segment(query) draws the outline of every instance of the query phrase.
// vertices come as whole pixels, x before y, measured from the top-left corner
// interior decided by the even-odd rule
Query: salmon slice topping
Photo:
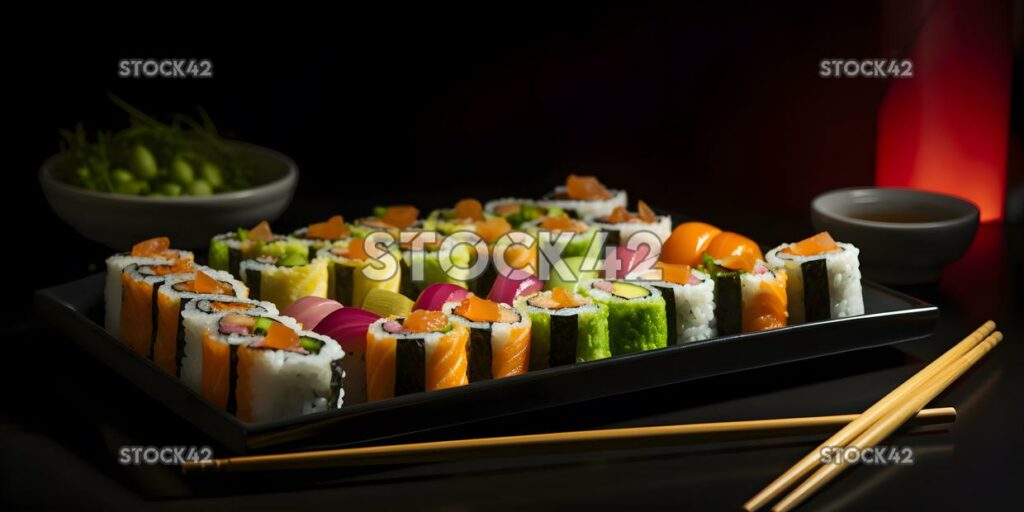
[[[518,203],[513,202],[509,202],[498,205],[494,208],[494,213],[498,215],[504,216],[508,216],[520,212],[522,209],[522,205]]]
[[[250,240],[269,242],[273,239],[273,234],[267,221],[262,221],[247,232],[247,238]]]
[[[307,233],[308,237],[329,240],[338,240],[349,236],[349,228],[344,222],[343,217],[339,215],[335,215],[325,222],[309,224]]]
[[[703,255],[714,238],[721,233],[720,229],[712,225],[700,222],[686,222],[674,228],[671,235],[663,245],[660,258],[663,262],[677,264],[684,264],[694,267],[701,264]]]
[[[611,214],[603,218],[602,220],[607,223],[623,223],[632,220],[632,215],[627,211],[625,207],[621,206],[616,206],[613,210]]]
[[[252,345],[257,348],[266,348],[303,353],[307,351],[302,348],[299,335],[295,330],[277,322],[272,322],[269,327],[267,335],[257,344]]]
[[[221,312],[226,311],[246,311],[254,308],[252,305],[243,303],[215,301],[208,304],[213,311]]]
[[[611,198],[611,194],[594,176],[580,176],[572,174],[568,177],[566,184],[566,189],[568,197],[575,200],[605,200]]]
[[[465,318],[475,322],[497,322],[501,317],[501,313],[500,308],[496,302],[481,298],[474,295],[468,295],[453,312]]]
[[[756,261],[763,260],[763,255],[757,243],[747,237],[731,232],[723,232],[714,237],[708,246],[707,253],[721,265],[732,270],[752,271]]]
[[[683,264],[671,264],[662,262],[658,262],[655,266],[662,271],[662,281],[684,285],[689,284],[694,284],[693,279],[692,270],[690,266]]]
[[[782,252],[796,256],[809,256],[831,252],[840,249],[834,240],[826,230],[813,236],[782,249]]]
[[[640,200],[638,203],[638,218],[642,221],[646,223],[654,223],[656,220],[656,215],[654,212],[644,201]]]
[[[416,310],[409,314],[403,323],[404,329],[409,332],[416,332],[420,333],[437,331],[443,329],[448,326],[449,321],[447,316],[442,312],[438,311]]]
[[[505,234],[512,230],[511,226],[508,221],[503,218],[484,220],[476,223],[476,234],[487,243],[492,244]]]
[[[561,288],[554,288],[549,295],[538,295],[528,300],[532,306],[554,310],[575,307],[586,304],[586,299],[581,296]]]
[[[200,271],[195,274],[194,285],[195,291],[199,293],[215,293],[221,290],[221,283],[204,272]]]
[[[149,257],[159,255],[168,250],[170,246],[170,242],[168,237],[157,237],[135,244],[132,248],[130,255],[133,257]]]
[[[419,214],[419,210],[412,206],[391,206],[387,207],[385,214],[381,219],[385,223],[396,228],[403,229],[412,226],[416,221]]]
[[[460,220],[467,219],[475,221],[483,220],[483,205],[476,199],[469,198],[460,200],[455,206],[454,211],[455,218]]]

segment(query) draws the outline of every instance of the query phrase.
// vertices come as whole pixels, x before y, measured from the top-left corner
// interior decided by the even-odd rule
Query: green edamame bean
[[[137,177],[148,180],[156,177],[158,167],[155,159],[152,153],[144,145],[138,144],[133,147],[132,154],[132,169]]]
[[[167,182],[160,186],[159,192],[167,196],[176,197],[181,195],[183,191],[183,187],[179,184],[174,182]]]
[[[114,169],[111,173],[111,178],[114,184],[134,182],[135,178],[130,171],[120,168],[117,169]]]
[[[187,186],[195,181],[195,174],[191,165],[186,160],[179,158],[177,158],[172,161],[169,174],[170,174],[170,179],[184,186]]]
[[[212,163],[208,162],[204,162],[200,168],[200,177],[206,181],[215,188],[219,188],[224,184],[223,175],[219,167]]]
[[[194,181],[188,185],[188,191],[189,195],[204,196],[213,194],[213,190],[209,183],[203,179],[199,179]]]

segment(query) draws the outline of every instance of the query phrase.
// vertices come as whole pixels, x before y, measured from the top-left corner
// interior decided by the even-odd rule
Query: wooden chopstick
[[[216,459],[200,462],[186,462],[182,467],[183,472],[250,471],[315,468],[423,462],[473,457],[550,453],[593,448],[608,449],[665,443],[707,442],[775,436],[829,432],[856,419],[856,414],[841,415],[627,428],[498,437],[304,452]],[[956,416],[954,407],[921,410],[915,417],[915,425],[922,425],[953,422]]]
[[[880,419],[887,416],[919,388],[940,374],[945,368],[954,363],[970,351],[995,330],[996,324],[990,320],[976,330],[870,407],[842,429],[822,443],[744,504],[744,509],[751,511],[761,508],[794,484],[798,480],[820,465],[821,448],[845,446],[859,436]]]
[[[847,446],[861,450],[877,445],[950,385],[1002,340],[1002,334],[996,331],[975,347],[966,355],[944,369],[941,373],[912,395],[903,400],[894,411],[874,424]],[[849,466],[842,457],[839,464],[825,464],[771,509],[777,512],[788,511],[802,502]]]

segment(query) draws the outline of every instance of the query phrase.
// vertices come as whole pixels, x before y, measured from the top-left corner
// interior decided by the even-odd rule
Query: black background
[[[348,216],[364,215],[374,204],[415,203],[423,210],[452,203],[462,197],[538,196],[563,181],[568,172],[598,175],[608,185],[629,190],[631,197],[776,243],[762,225],[764,211],[809,226],[806,213],[811,197],[830,188],[873,183],[876,110],[885,90],[886,81],[865,79],[828,80],[817,77],[818,60],[829,57],[871,58],[900,45],[882,45],[880,8],[872,3],[849,2],[838,5],[757,4],[742,6],[615,4],[586,8],[494,3],[487,8],[385,6],[281,18],[274,24],[257,24],[241,19],[214,25],[186,19],[160,27],[144,16],[136,23],[104,27],[72,24],[37,36],[40,44],[13,54],[25,79],[15,82],[16,143],[6,151],[17,159],[16,188],[32,204],[7,210],[17,236],[37,241],[60,240],[90,257],[34,253],[56,270],[18,286],[25,292],[84,274],[107,252],[73,233],[47,209],[36,179],[37,166],[60,146],[57,130],[83,122],[88,129],[117,129],[126,125],[127,117],[106,98],[109,90],[151,114],[193,113],[201,104],[229,136],[281,150],[299,164],[301,176],[296,202],[275,227],[288,230],[338,212]],[[116,76],[119,58],[211,58],[214,79],[127,79]]]

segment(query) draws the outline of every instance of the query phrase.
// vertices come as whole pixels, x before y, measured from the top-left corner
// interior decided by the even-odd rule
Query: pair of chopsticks
[[[824,442],[743,505],[746,510],[751,511],[762,508],[817,467],[818,470],[772,507],[773,511],[788,511],[801,503],[848,467],[847,461],[841,460],[839,464],[820,464],[820,453],[823,448],[849,447],[861,450],[875,446],[890,435],[965,372],[1002,340],[1002,333],[995,331],[996,323],[988,321],[967,337],[873,405],[838,432]]]
[[[534,455],[593,449],[609,449],[673,443],[677,444],[722,441],[789,435],[826,433],[857,419],[857,414],[838,415],[661,426],[607,429],[430,442],[238,457],[186,462],[182,465],[183,472],[235,472],[417,463],[493,456]],[[951,407],[920,410],[913,419],[915,427],[955,421],[957,411]]]

